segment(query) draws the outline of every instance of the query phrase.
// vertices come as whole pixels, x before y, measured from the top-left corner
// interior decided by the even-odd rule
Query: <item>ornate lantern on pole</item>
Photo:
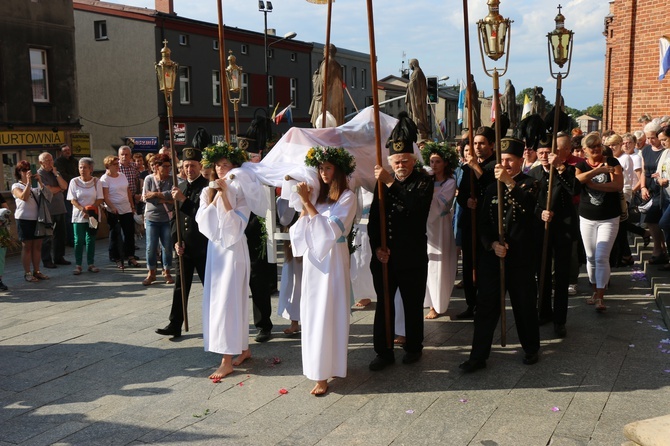
[[[499,77],[505,74],[507,70],[511,37],[511,20],[503,18],[499,11],[500,0],[487,0],[489,11],[488,15],[477,23],[480,38],[479,43],[483,67],[486,74],[493,79],[493,105],[495,112],[496,163],[501,164],[500,144],[501,140],[499,87]],[[506,346],[506,330],[505,297],[506,293],[505,280],[505,258],[500,258],[501,339],[501,345]],[[499,242],[504,245],[503,208],[503,196],[502,183],[497,180],[498,216],[498,226]],[[504,70],[500,73],[496,66],[488,70],[484,55],[495,62],[505,55]]]
[[[164,46],[161,51],[161,61],[155,64],[159,87],[160,91],[164,93],[167,109],[168,127],[172,163],[172,177],[175,181],[178,177],[177,164],[177,155],[174,144],[173,105],[172,99],[178,70],[178,64],[170,59],[171,52],[167,45],[167,40],[163,40]],[[177,241],[178,245],[182,243],[179,212],[179,206],[175,199],[174,205]],[[189,331],[186,303],[186,297],[182,286],[182,303],[184,318],[184,322],[185,332]],[[183,270],[183,258],[178,255],[180,276],[181,283],[184,283]]]
[[[228,59],[228,65],[226,69],[226,76],[227,86],[229,93],[229,101],[233,104],[234,108],[235,131],[237,136],[239,133],[239,125],[238,116],[239,104],[241,96],[241,84],[240,80],[242,74],[243,68],[236,64],[236,58],[230,49]]]
[[[565,28],[565,18],[561,11],[561,5],[559,4],[558,9],[558,13],[554,20],[556,24],[555,29],[547,34],[548,55],[550,71],[552,78],[556,79],[556,96],[554,110],[554,119],[552,129],[552,154],[555,154],[557,149],[557,139],[560,113],[563,106],[561,92],[562,84],[562,80],[567,77],[570,71],[572,50],[573,48],[573,32]],[[547,259],[549,236],[549,228],[550,222],[545,222],[544,229],[543,247],[541,259],[541,270],[539,284],[539,307],[541,308],[543,300],[549,297],[544,296],[545,270]],[[552,197],[553,187],[549,187],[547,193],[547,200],[545,209],[550,210]],[[550,164],[549,181],[549,185],[553,184],[554,172],[554,167]],[[561,70],[567,62],[567,68],[564,73]],[[559,68],[555,70],[554,64]]]

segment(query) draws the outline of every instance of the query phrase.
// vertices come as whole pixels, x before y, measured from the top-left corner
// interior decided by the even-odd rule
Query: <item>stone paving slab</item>
[[[23,282],[18,258],[9,258],[3,280],[12,290],[0,296],[0,445],[183,444],[204,445],[502,445],[617,445],[624,442],[623,426],[631,421],[670,414],[670,336],[652,294],[651,284],[631,268],[614,269],[605,314],[598,314],[583,301],[589,293],[584,278],[580,279],[580,295],[571,298],[566,339],[554,339],[551,325],[541,327],[542,347],[541,362],[531,367],[523,365],[512,313],[508,306],[507,347],[494,346],[486,369],[471,375],[461,375],[457,365],[467,358],[472,337],[472,323],[444,317],[425,323],[425,351],[419,364],[401,365],[402,351],[396,353],[396,364],[377,374],[366,369],[373,356],[372,341],[373,306],[352,312],[347,378],[332,380],[329,394],[319,399],[308,394],[313,384],[301,374],[300,336],[288,337],[280,333],[289,323],[275,316],[274,339],[264,344],[253,343],[254,327],[250,331],[253,358],[219,384],[213,384],[206,378],[220,362],[220,356],[202,351],[201,316],[202,287],[195,281],[189,305],[190,331],[176,341],[156,335],[153,330],[167,324],[172,288],[162,283],[143,288],[141,281],[146,273],[141,269],[119,270],[105,261],[105,241],[97,242],[99,274],[72,275],[70,266],[47,271],[52,280],[35,284]],[[453,316],[464,307],[461,290],[455,290],[448,316]],[[660,274],[653,279],[661,295],[670,277]]]

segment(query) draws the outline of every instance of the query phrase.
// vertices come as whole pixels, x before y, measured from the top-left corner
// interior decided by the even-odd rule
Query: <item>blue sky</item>
[[[604,0],[501,0],[500,12],[504,17],[513,19],[508,73],[501,79],[501,94],[506,80],[511,79],[517,91],[537,85],[544,87],[544,95],[553,103],[555,99],[555,81],[550,77],[546,34],[554,29],[558,3],[563,6],[562,12],[566,18],[565,27],[575,32],[572,68],[570,74],[563,82],[563,95],[568,106],[579,109],[603,102],[605,39],[602,33],[604,29],[604,18],[609,12],[609,2]],[[403,60],[416,57],[426,75],[449,76],[449,85],[465,77],[463,2],[458,0],[373,0],[379,79],[389,75],[399,75]],[[309,3],[305,0],[272,0],[273,12],[268,14],[268,28],[275,28],[278,36],[293,31],[298,34],[296,39],[308,42],[325,42],[327,6]],[[369,53],[366,0],[335,0],[332,10],[331,42],[339,47]],[[229,26],[263,32],[264,22],[256,0],[223,0],[224,23]],[[480,55],[475,23],[488,13],[486,0],[469,0],[471,67],[479,88],[488,96],[492,94],[492,81],[484,73]],[[179,16],[217,23],[217,0],[174,0],[175,11]],[[154,0],[106,0],[111,2],[154,9]]]

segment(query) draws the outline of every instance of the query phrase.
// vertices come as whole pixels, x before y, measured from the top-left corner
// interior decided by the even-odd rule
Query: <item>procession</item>
[[[571,402],[546,399],[563,378],[573,401],[590,383],[592,370],[581,369],[611,352],[627,349],[629,357],[607,365],[610,374],[619,366],[630,380],[610,387],[649,391],[661,400],[626,413],[626,439],[641,442],[634,420],[667,415],[667,357],[654,358],[653,368],[636,364],[668,352],[666,281],[670,269],[670,109],[657,109],[625,124],[614,119],[616,108],[601,108],[607,126],[584,126],[565,103],[563,83],[569,76],[577,35],[569,30],[561,4],[546,37],[554,101],[547,100],[542,86],[527,88],[519,96],[508,74],[512,20],[501,15],[499,0],[487,1],[488,15],[475,24],[484,73],[494,88],[490,100],[479,94],[470,63],[468,1],[463,1],[465,68],[460,86],[451,90],[458,103],[458,124],[440,123],[435,108],[443,91],[441,80],[424,74],[419,58],[408,58],[398,110],[385,105],[376,94],[358,108],[348,88],[346,54],[330,41],[333,0],[307,0],[327,6],[325,43],[312,74],[308,118],[294,122],[293,102],[280,111],[279,101],[270,100],[268,31],[264,34],[267,104],[239,122],[249,78],[231,50],[225,53],[220,0],[217,89],[221,136],[200,125],[187,139],[176,122],[175,110],[184,102],[184,70],[174,59],[184,44],[161,38],[159,60],[155,63],[164,139],[145,150],[146,137],[124,137],[102,156],[75,146],[73,136],[55,148],[15,152],[22,155],[3,159],[8,195],[0,195],[0,348],[9,360],[0,369],[2,399],[7,400],[0,423],[7,426],[21,404],[11,398],[21,385],[13,380],[30,355],[64,333],[100,324],[100,338],[79,358],[75,335],[64,335],[56,369],[119,349],[125,337],[138,343],[131,358],[101,369],[94,364],[76,391],[93,384],[104,395],[104,375],[113,383],[136,371],[166,382],[186,374],[190,384],[172,394],[171,409],[225,396],[215,411],[225,427],[203,435],[168,432],[115,440],[125,445],[134,442],[183,442],[204,444],[315,444],[325,438],[342,444],[609,444],[625,426],[609,427],[601,439],[593,432],[570,433],[545,418],[567,409]],[[446,393],[463,408],[488,389],[512,393],[549,433],[531,434],[518,441],[500,431],[520,429],[520,418],[493,429],[493,435],[466,425],[481,415],[450,409],[449,422],[464,424],[420,435],[378,411],[366,419],[368,434],[344,424],[357,433],[338,437],[337,427],[295,438],[280,433],[293,423],[284,421],[261,428],[265,404],[295,404],[297,414],[359,393],[361,398],[399,397],[387,406],[398,410],[403,394]],[[29,305],[26,316],[50,293],[54,300],[41,311],[56,322],[44,334],[33,333],[17,305]],[[371,90],[389,89],[391,83],[378,81],[372,0],[367,0]],[[45,437],[41,443],[89,444],[116,442],[99,434]],[[104,303],[104,309],[60,305],[73,297]],[[16,445],[31,441],[13,426],[1,440]],[[659,82],[670,68],[670,39],[661,55]],[[210,416],[210,407],[192,416],[193,426]],[[153,393],[133,383],[113,390]],[[494,395],[497,414],[511,402]],[[635,357],[634,347],[645,345],[645,360]],[[385,438],[381,429],[400,429],[395,438]],[[272,12],[272,2],[259,2],[259,12]],[[322,409],[308,423],[324,422]],[[59,315],[75,311],[79,316],[68,321]],[[532,387],[534,396],[513,392]],[[603,406],[589,414],[606,417]],[[405,417],[415,415],[414,406],[404,410]]]

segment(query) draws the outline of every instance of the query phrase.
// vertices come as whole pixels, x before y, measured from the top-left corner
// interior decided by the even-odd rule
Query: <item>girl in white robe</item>
[[[435,319],[447,311],[457,271],[457,255],[452,222],[452,207],[456,189],[456,182],[452,173],[457,164],[457,152],[443,144],[429,143],[422,150],[422,155],[426,163],[430,165],[435,179],[435,187],[431,203],[427,224],[428,254],[428,266],[427,285],[424,306],[431,308],[425,319]]]
[[[308,162],[312,150],[319,150],[318,161],[320,192],[315,204],[310,202],[310,190],[306,182],[297,183],[296,190],[303,206],[300,218],[290,229],[290,234],[294,256],[303,256],[302,295],[300,309],[302,329],[302,350],[303,372],[309,379],[317,381],[311,393],[317,396],[324,395],[328,389],[327,380],[332,377],[346,377],[351,298],[350,259],[347,237],[351,230],[356,213],[357,201],[353,192],[347,188],[347,175],[353,172],[353,159],[344,149],[316,148],[308,151]]]
[[[206,187],[201,193],[200,206],[195,218],[200,230],[209,240],[208,244],[203,297],[203,335],[205,351],[215,352],[223,355],[220,367],[208,377],[212,379],[220,379],[232,373],[234,366],[238,366],[245,360],[251,357],[249,346],[249,316],[248,312],[250,261],[245,232],[250,212],[240,186],[228,184],[226,177],[235,166],[226,158],[220,158],[214,162],[213,182],[217,188]]]

